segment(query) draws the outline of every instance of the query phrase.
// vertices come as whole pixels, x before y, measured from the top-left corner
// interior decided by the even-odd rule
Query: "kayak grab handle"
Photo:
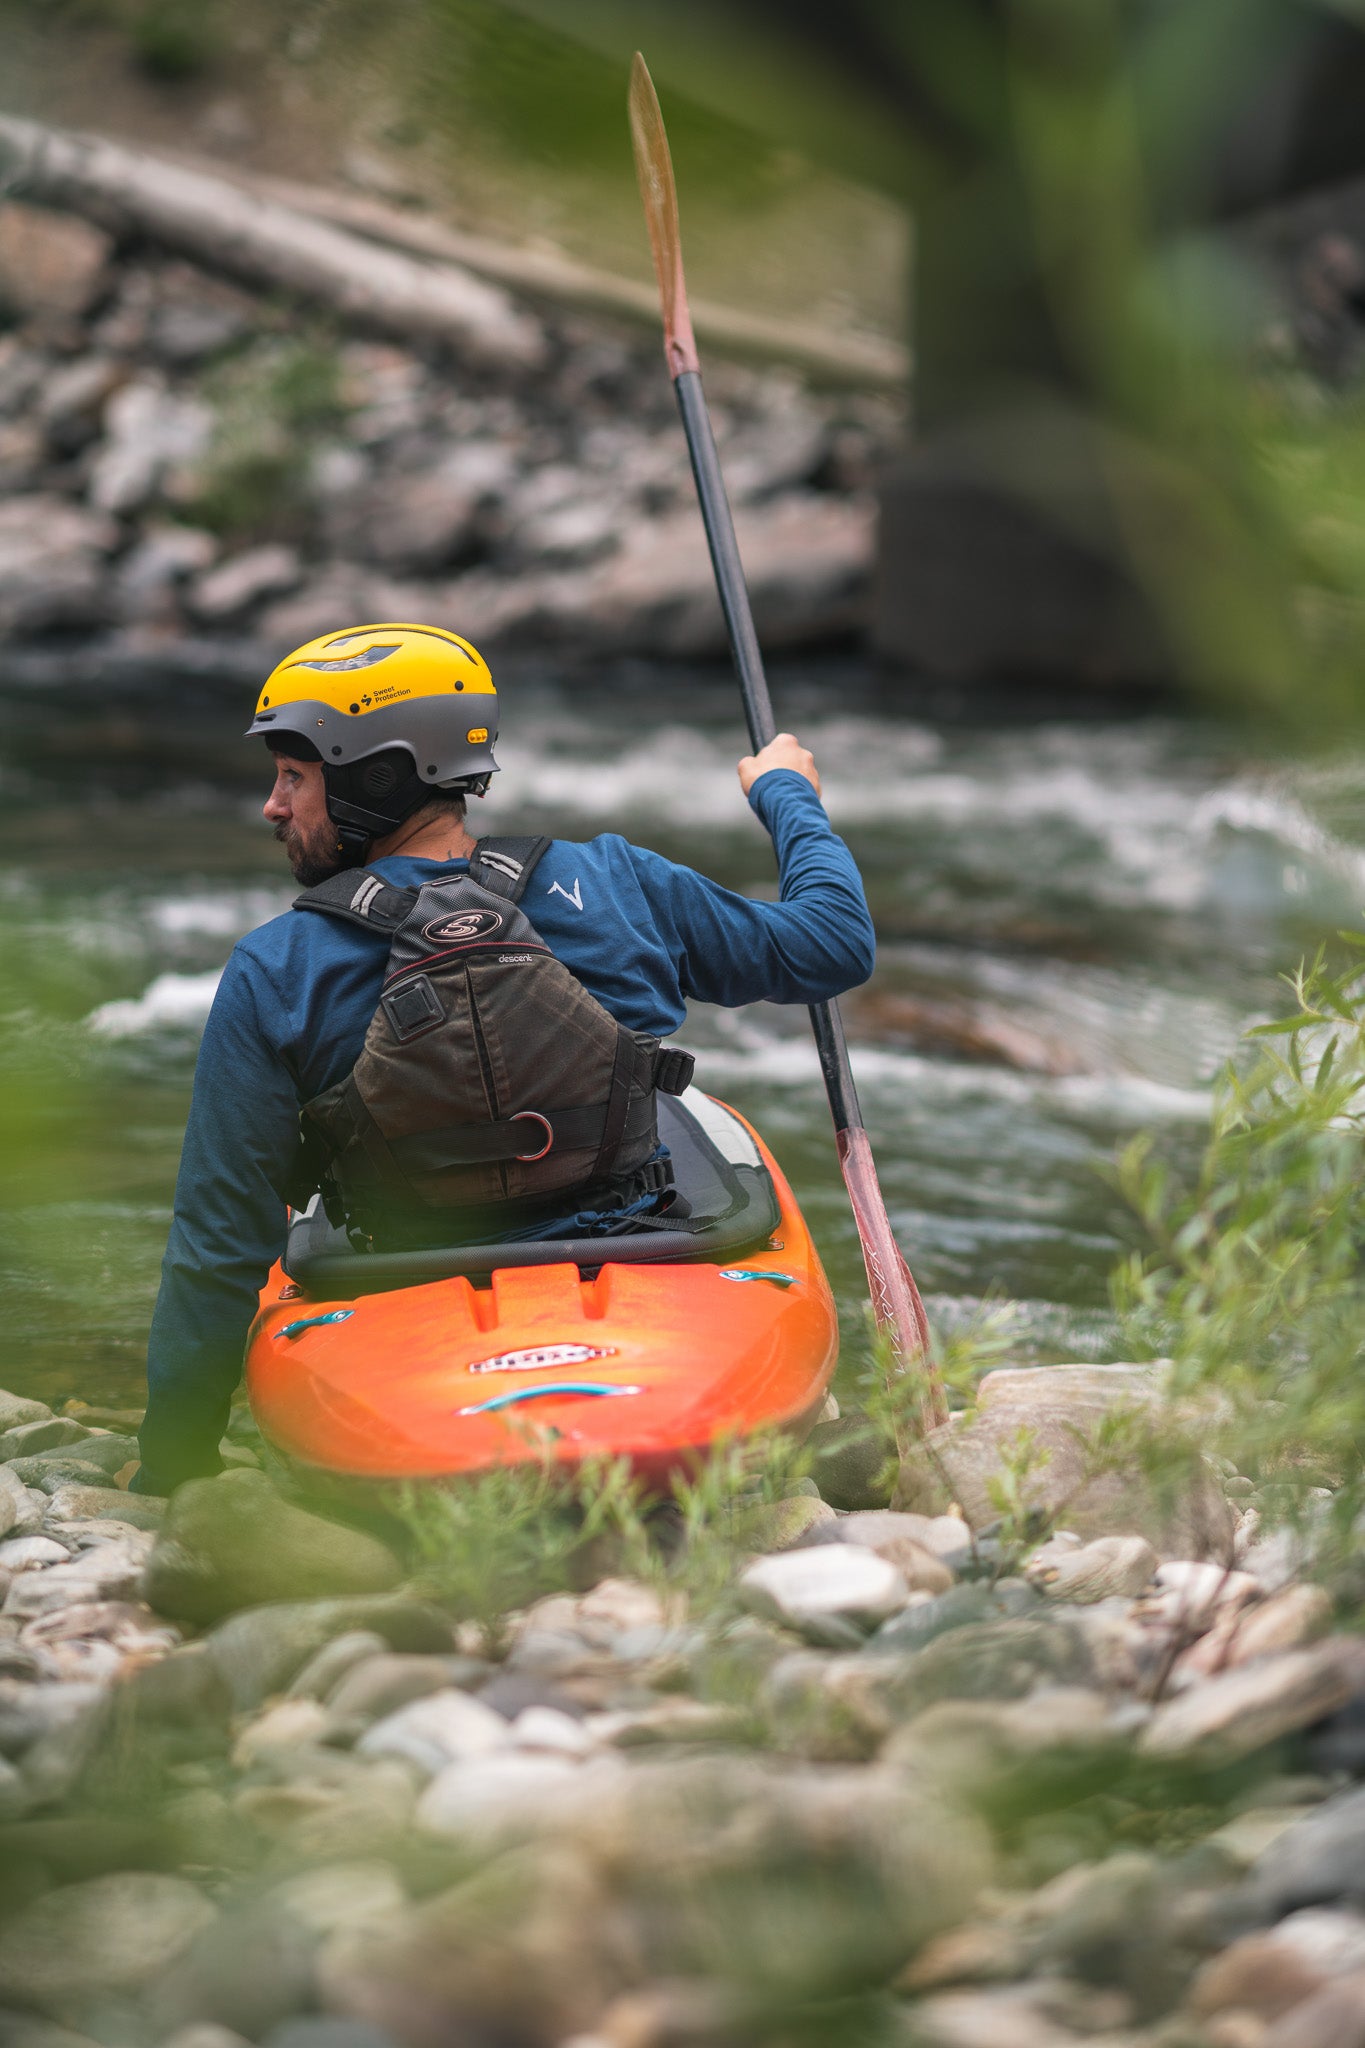
[[[352,1309],[340,1309],[289,1322],[274,1333],[275,1339],[292,1339],[311,1327],[334,1324],[348,1319],[356,1312]]]
[[[719,1277],[725,1280],[742,1282],[751,1281],[769,1281],[784,1290],[796,1284],[796,1276],[787,1273],[754,1269],[733,1268],[721,1270]]]
[[[643,1387],[576,1381],[541,1384],[515,1390],[457,1410],[459,1416],[471,1416],[498,1411],[528,1401],[550,1396],[618,1397],[641,1394]]]

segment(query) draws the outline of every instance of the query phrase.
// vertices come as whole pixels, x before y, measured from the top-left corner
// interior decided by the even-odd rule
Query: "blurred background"
[[[1365,485],[1365,23],[1327,0],[868,0],[844,6],[405,0],[379,12],[344,0],[6,0],[0,108],[0,834],[4,851],[6,1385],[47,1398],[134,1402],[198,1032],[229,945],[291,895],[259,813],[261,765],[236,737],[267,666],[310,634],[367,618],[430,618],[485,648],[503,690],[504,738],[487,830],[621,831],[761,894],[771,859],[732,782],[743,733],[666,373],[624,112],[630,52],[644,48],[669,122],[704,369],[780,715],[818,750],[832,815],[862,861],[883,941],[876,979],[847,1003],[865,1105],[902,1242],[941,1322],[1010,1296],[1021,1356],[1113,1356],[1106,1274],[1131,1229],[1102,1172],[1124,1135],[1149,1125],[1176,1159],[1200,1146],[1211,1073],[1302,951],[1358,916],[1365,879],[1365,773],[1359,753]],[[755,1116],[794,1177],[855,1333],[863,1288],[803,1014],[763,1009],[688,1020],[704,1083]]]

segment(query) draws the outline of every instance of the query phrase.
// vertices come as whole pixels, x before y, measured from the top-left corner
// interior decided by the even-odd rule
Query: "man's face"
[[[275,782],[263,808],[263,815],[274,827],[275,837],[285,848],[294,878],[305,887],[311,887],[341,870],[337,852],[337,831],[327,815],[321,762],[297,760],[283,753],[274,753]]]

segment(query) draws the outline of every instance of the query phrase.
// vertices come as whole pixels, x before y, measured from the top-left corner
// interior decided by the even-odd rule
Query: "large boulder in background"
[[[201,1624],[261,1603],[386,1593],[400,1581],[403,1570],[391,1552],[373,1537],[311,1514],[283,1500],[262,1473],[238,1469],[214,1479],[189,1482],[175,1493],[142,1581],[142,1595],[156,1611]]]
[[[993,1371],[980,1382],[976,1415],[943,1425],[902,1461],[895,1505],[927,1514],[943,1513],[955,1498],[973,1527],[987,1526],[1000,1516],[992,1486],[1009,1461],[1026,1466],[1019,1488],[1028,1506],[1089,1540],[1120,1531],[1142,1535],[1167,1558],[1229,1557],[1235,1522],[1216,1472],[1191,1446],[1189,1422],[1163,1403],[1164,1367],[1159,1364],[1066,1365]],[[1103,1432],[1121,1427],[1108,1452],[1101,1449]]]
[[[119,542],[119,529],[113,520],[49,493],[35,493],[0,502],[0,634],[22,637],[58,627],[70,630],[104,623],[111,611],[111,588],[105,573],[105,558]]]

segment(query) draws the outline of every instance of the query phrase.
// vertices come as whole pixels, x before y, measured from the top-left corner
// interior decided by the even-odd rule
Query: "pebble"
[[[1235,1901],[1237,1908],[1257,1925],[1277,1920],[1297,1909],[1320,1905],[1343,1904],[1365,1909],[1365,1786],[1334,1797],[1282,1833],[1256,1862]]]
[[[584,1721],[552,1707],[535,1705],[524,1709],[510,1724],[509,1739],[513,1747],[528,1752],[541,1752],[579,1759],[591,1754],[598,1745]]]
[[[324,1741],[335,1725],[334,1716],[321,1703],[309,1698],[293,1698],[276,1702],[242,1729],[233,1746],[230,1760],[236,1769],[245,1770],[272,1752]]]
[[[1329,1982],[1273,2024],[1265,2036],[1265,2048],[1365,2048],[1365,1971]]]
[[[49,1415],[17,1424],[0,1433],[0,1462],[6,1463],[54,1448],[76,1444],[90,1434],[86,1427],[72,1419]]]
[[[286,1685],[330,1640],[359,1629],[376,1631],[394,1648],[421,1652],[447,1650],[451,1647],[451,1622],[439,1608],[398,1596],[363,1598],[275,1603],[238,1614],[215,1626],[205,1638],[239,1711],[252,1708]]]
[[[1315,1650],[1299,1650],[1221,1674],[1160,1705],[1139,1739],[1139,1751],[1150,1757],[1176,1757],[1214,1763],[1232,1762],[1318,1721],[1340,1706],[1349,1690],[1335,1662]]]
[[[1199,1971],[1191,1987],[1188,2000],[1191,2011],[1204,2017],[1230,2009],[1247,2010],[1266,2020],[1274,2019],[1303,2001],[1324,1982],[1323,1972],[1272,1933],[1248,1935],[1209,1960]]]
[[[736,1586],[741,1599],[751,1611],[794,1628],[812,1641],[844,1644],[906,1606],[910,1591],[900,1571],[874,1551],[841,1544],[790,1552],[759,1560],[742,1571]]]
[[[0,1436],[24,1424],[53,1418],[53,1411],[48,1405],[38,1400],[19,1396],[7,1390],[0,1389]]]
[[[370,1727],[357,1741],[357,1752],[368,1757],[397,1757],[413,1763],[428,1776],[433,1776],[450,1764],[485,1755],[508,1742],[508,1724],[492,1709],[466,1693],[451,1688],[414,1701]]]

